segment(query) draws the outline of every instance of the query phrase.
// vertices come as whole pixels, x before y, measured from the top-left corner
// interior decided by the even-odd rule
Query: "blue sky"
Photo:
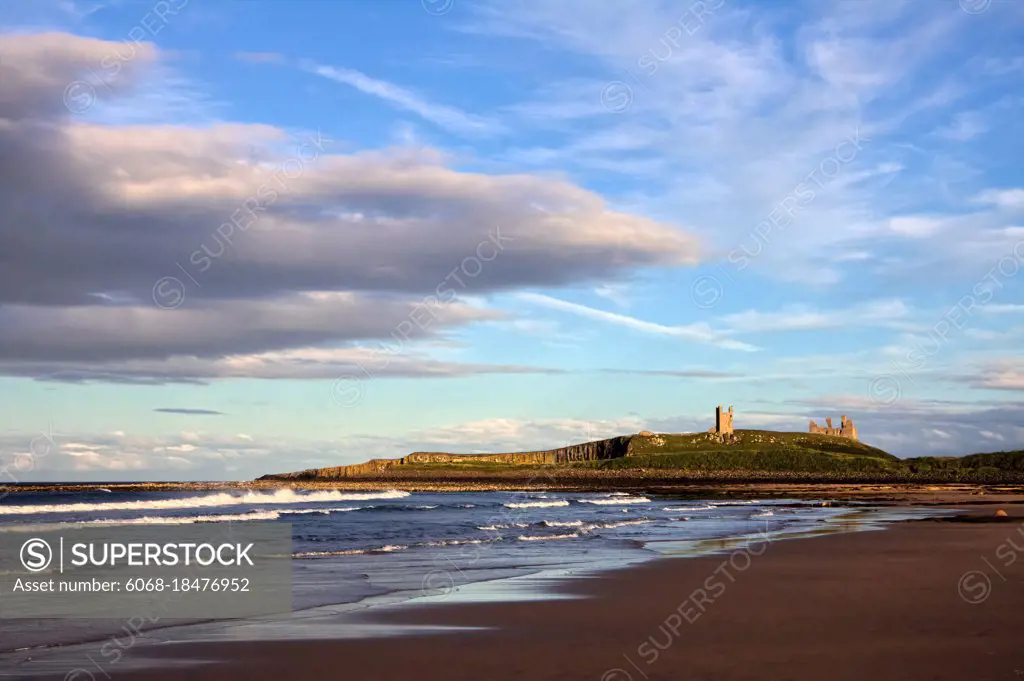
[[[808,420],[850,415],[865,441],[903,456],[1024,448],[1024,371],[1019,350],[1024,333],[1024,153],[1024,4],[1010,0],[780,2],[368,1],[0,1],[0,162],[19,171],[0,186],[8,218],[0,223],[0,454],[5,478],[21,480],[230,479],[432,449],[470,452],[551,447],[646,429],[673,433],[708,428],[716,403],[736,405],[736,427],[804,430]]]

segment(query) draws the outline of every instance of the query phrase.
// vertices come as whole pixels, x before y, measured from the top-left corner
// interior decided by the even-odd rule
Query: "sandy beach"
[[[249,679],[368,679],[588,679],[610,681],[677,679],[808,679],[853,680],[962,679],[1002,681],[1024,678],[1024,650],[1020,646],[1024,607],[1024,508],[1005,504],[1009,517],[993,523],[996,506],[974,506],[960,511],[976,522],[933,520],[898,523],[885,530],[772,542],[752,541],[711,556],[662,559],[588,579],[567,579],[557,589],[575,599],[439,604],[373,609],[344,617],[361,625],[422,625],[476,628],[455,633],[354,639],[239,642],[189,642],[132,648],[125,659],[141,654],[155,661],[205,660],[196,666],[136,669],[130,664],[106,669],[112,678],[136,681]]]
[[[997,681],[1024,681],[1024,137],[1024,0],[779,0],[361,0],[0,0],[0,681]]]

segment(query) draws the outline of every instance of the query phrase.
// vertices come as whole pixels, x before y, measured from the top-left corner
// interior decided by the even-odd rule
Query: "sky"
[[[382,0],[0,0],[0,476],[4,481],[232,480],[422,451],[486,452],[550,448],[644,430],[685,433],[710,427],[718,404],[735,406],[735,427],[805,431],[809,420],[850,416],[863,441],[904,457],[1024,449],[1024,169],[1024,3],[1017,0],[681,0]]]

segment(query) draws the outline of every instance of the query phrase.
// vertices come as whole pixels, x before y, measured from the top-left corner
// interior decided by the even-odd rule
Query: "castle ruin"
[[[834,428],[831,417],[826,418],[826,427],[819,427],[814,420],[810,420],[809,429],[809,433],[816,434],[821,434],[842,437],[854,440],[858,440],[857,430],[852,420],[848,419],[846,415],[841,415],[841,426],[838,428]]]
[[[723,435],[729,435],[733,434],[733,408],[731,405],[726,413],[723,408],[720,404],[716,409],[715,426],[707,432]]]

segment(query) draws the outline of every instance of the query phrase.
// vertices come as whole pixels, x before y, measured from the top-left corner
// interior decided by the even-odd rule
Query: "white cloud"
[[[1024,207],[1024,189],[1018,188],[1011,188],[1009,189],[988,189],[980,193],[974,198],[974,202],[984,204],[991,205],[1006,209],[1013,208],[1020,208]]]
[[[594,289],[595,294],[612,302],[621,307],[629,307],[630,303],[629,295],[630,291],[630,286],[623,284],[604,284]]]
[[[2,242],[25,244],[18,252],[0,249],[0,372],[26,376],[165,379],[244,375],[248,366],[265,376],[316,373],[285,357],[286,370],[274,364],[275,353],[387,339],[434,299],[434,318],[418,326],[425,335],[500,317],[499,313],[465,301],[497,290],[582,283],[646,266],[696,264],[699,241],[681,228],[609,207],[601,196],[562,179],[527,175],[492,175],[446,168],[442,154],[430,149],[401,149],[342,155],[320,133],[295,141],[283,130],[265,125],[94,125],[72,117],[61,100],[65,87],[121,44],[60,34],[0,37],[5,83],[0,90],[0,162],[20,173],[0,187],[0,200],[8,219],[0,221]],[[361,88],[450,125],[476,127],[474,120],[358,73],[329,71]],[[132,91],[165,55],[146,44],[103,95],[115,101]],[[41,270],[49,272],[43,287],[36,283]],[[459,370],[429,363],[425,369]]]
[[[802,305],[792,305],[776,312],[765,312],[751,310],[722,317],[720,321],[728,331],[736,333],[754,333],[860,327],[879,327],[904,328],[910,311],[902,300],[879,300],[862,303],[848,309],[828,310],[816,310]]]
[[[943,223],[941,219],[925,216],[902,216],[889,219],[889,228],[891,232],[898,235],[913,238],[923,238],[932,236],[942,227]]]
[[[542,294],[532,293],[520,293],[517,297],[525,301],[595,320],[612,324],[644,333],[665,336],[672,336],[692,341],[710,344],[725,349],[753,352],[759,348],[750,344],[731,339],[725,334],[713,331],[704,323],[676,326],[670,326],[646,321],[625,315],[609,312],[562,300]]]
[[[963,377],[962,379],[970,383],[975,387],[985,389],[1017,391],[1024,391],[1024,366],[1019,359],[1008,359],[1004,360],[990,360],[976,374]]]
[[[988,304],[981,307],[980,310],[986,312],[999,314],[1024,312],[1024,304]]]
[[[430,102],[406,89],[392,83],[370,77],[354,69],[340,68],[307,63],[306,70],[333,81],[348,85],[362,92],[379,98],[401,109],[410,111],[433,123],[453,132],[475,135],[497,133],[503,129],[496,123],[451,107]]]
[[[952,220],[961,206],[943,206],[926,215],[906,214],[937,201],[960,204],[985,177],[973,149],[982,130],[1005,131],[1014,104],[997,102],[1001,94],[973,76],[967,80],[947,45],[965,43],[969,26],[955,14],[926,3],[855,1],[806,6],[796,16],[795,37],[775,31],[779,15],[761,7],[756,13],[765,20],[752,27],[749,8],[721,2],[694,33],[663,43],[668,28],[679,25],[687,10],[656,2],[631,5],[627,18],[612,10],[593,11],[585,2],[548,3],[526,0],[512,5],[488,1],[474,4],[467,20],[473,32],[543,45],[554,61],[565,55],[591,65],[603,78],[565,76],[535,87],[525,104],[508,109],[524,133],[543,134],[544,145],[510,150],[504,158],[510,163],[561,169],[586,177],[616,165],[639,171],[614,184],[621,203],[659,215],[682,215],[719,253],[728,253],[747,243],[781,205],[799,205],[773,232],[748,271],[789,282],[830,287],[865,271],[842,265],[844,253],[881,253],[899,248],[903,268],[934,266],[936,258],[955,262],[949,274],[984,263],[984,254],[952,245],[971,238],[933,239],[937,234],[990,225],[996,219],[989,213]],[[625,98],[610,112],[601,105],[601,94],[611,82]],[[943,133],[964,140],[953,146],[946,137],[927,134],[936,119],[956,125]],[[963,172],[939,165],[954,156]]]

